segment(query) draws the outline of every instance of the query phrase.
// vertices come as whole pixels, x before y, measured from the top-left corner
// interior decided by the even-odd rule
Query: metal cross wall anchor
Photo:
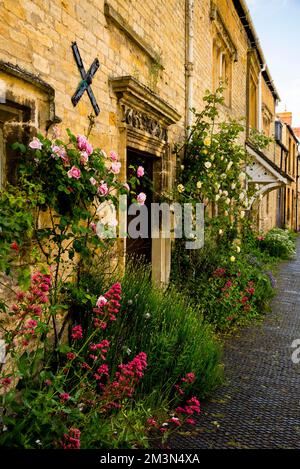
[[[97,71],[100,65],[98,58],[95,59],[91,65],[87,73],[86,73],[79,51],[78,47],[76,42],[72,42],[72,46],[73,54],[79,70],[82,80],[79,84],[78,88],[74,94],[71,99],[74,108],[78,103],[85,91],[87,91],[89,98],[94,110],[97,117],[101,113],[92,90],[90,86],[92,82],[93,77]]]

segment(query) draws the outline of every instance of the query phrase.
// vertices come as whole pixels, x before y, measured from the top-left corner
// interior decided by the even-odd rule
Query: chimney
[[[300,127],[296,128],[293,128],[294,133],[299,140],[300,140]]]
[[[290,126],[292,125],[292,112],[279,112],[281,113],[277,113],[278,118],[285,123]]]

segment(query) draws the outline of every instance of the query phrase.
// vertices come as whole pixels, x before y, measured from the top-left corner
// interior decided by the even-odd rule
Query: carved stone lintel
[[[122,104],[123,116],[122,122],[125,122],[126,124],[143,131],[161,140],[167,141],[167,128],[163,127],[159,122],[153,119],[144,113]]]

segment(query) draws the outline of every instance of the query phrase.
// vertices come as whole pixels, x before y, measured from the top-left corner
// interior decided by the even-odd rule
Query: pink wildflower
[[[61,393],[60,396],[61,401],[67,401],[71,398],[70,394],[63,392],[65,393]]]
[[[67,359],[70,360],[70,361],[75,359],[76,355],[76,354],[72,352],[68,352],[66,355]]]
[[[100,308],[106,304],[108,300],[103,296],[102,295],[100,296],[99,297],[96,303],[96,306]]]
[[[10,245],[11,249],[16,250],[14,251],[19,252],[19,246],[15,241]]]
[[[74,340],[81,339],[82,339],[83,335],[82,327],[81,325],[77,325],[72,328],[72,332],[71,336]]]
[[[8,377],[7,378],[3,378],[1,381],[1,384],[5,387],[10,385],[12,381],[12,378]]]
[[[148,425],[152,426],[153,427],[157,427],[158,425],[157,421],[153,418],[148,418],[147,421]]]
[[[65,449],[80,449],[80,437],[81,433],[79,429],[75,428],[70,428],[68,434],[64,434],[63,436],[63,440],[61,443],[62,448]]]
[[[185,421],[187,424],[194,425],[196,424],[196,421],[195,420],[191,418],[187,418]]]
[[[31,319],[31,320],[28,321],[26,325],[28,328],[32,328],[33,329],[37,327],[38,323],[36,320]]]

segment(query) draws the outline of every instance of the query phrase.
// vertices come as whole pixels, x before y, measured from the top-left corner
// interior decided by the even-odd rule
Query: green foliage
[[[181,148],[176,148],[177,155],[180,159],[181,169],[178,169],[178,182],[176,198],[183,202],[196,202],[215,203],[223,215],[238,217],[247,204],[247,196],[252,195],[253,189],[246,190],[245,182],[247,177],[243,169],[247,161],[248,156],[243,145],[241,145],[239,139],[244,127],[239,121],[232,119],[220,122],[219,106],[223,103],[223,89],[219,88],[215,94],[208,93],[204,98],[204,109],[200,112],[194,111],[195,121],[191,127],[189,137]],[[180,157],[183,149],[183,158]]]
[[[111,339],[112,346],[109,357],[113,360],[117,355],[125,359],[134,356],[139,350],[143,350],[148,356],[148,371],[137,390],[139,398],[145,400],[158,408],[165,402],[168,402],[174,393],[174,386],[186,372],[193,372],[196,376],[196,380],[193,384],[193,392],[202,397],[210,393],[221,382],[222,372],[220,364],[220,348],[213,335],[211,327],[204,322],[198,307],[190,302],[190,294],[184,295],[172,286],[164,292],[152,285],[150,275],[150,270],[130,263],[126,268],[126,273],[121,281],[123,288],[123,301],[118,320]],[[106,280],[93,274],[92,278],[87,279],[84,288],[88,287],[91,292],[96,292],[102,282]]]
[[[295,254],[295,234],[289,230],[285,230],[278,228],[274,228],[268,232],[266,236],[261,238],[260,244],[261,248],[267,252],[271,256],[282,259],[288,259],[292,258]]]
[[[256,148],[254,149],[260,150],[269,146],[275,140],[272,138],[267,136],[255,129],[251,129],[250,132],[249,140],[251,144]]]

